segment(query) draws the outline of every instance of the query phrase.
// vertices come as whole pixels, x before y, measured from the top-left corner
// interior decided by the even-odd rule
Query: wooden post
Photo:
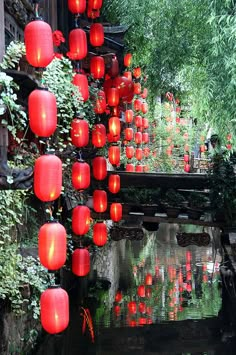
[[[5,33],[4,16],[4,0],[0,0],[0,61],[1,63],[5,50]]]

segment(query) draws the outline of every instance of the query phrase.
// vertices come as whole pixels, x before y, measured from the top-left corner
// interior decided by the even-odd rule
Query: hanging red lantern
[[[206,147],[205,144],[201,144],[203,145],[200,145],[200,152],[203,153],[206,151]]]
[[[133,129],[129,127],[126,128],[124,134],[125,132],[125,138],[128,142],[129,141],[133,140],[134,134]]]
[[[123,296],[121,291],[117,291],[117,292],[115,296],[115,302],[120,303],[122,300]]]
[[[138,116],[135,116],[135,126],[138,128],[142,127],[142,117],[140,115],[136,115]]]
[[[185,164],[184,169],[185,172],[189,173],[190,171],[190,164]]]
[[[104,58],[100,56],[95,56],[91,58],[90,63],[90,71],[93,76],[94,79],[100,79],[104,77],[105,71],[105,65]]]
[[[71,127],[70,135],[71,135],[72,144],[79,148],[88,145],[89,139],[89,126],[87,121],[82,119],[76,118],[72,120]]]
[[[93,19],[95,19],[99,17],[100,15],[100,10],[98,9],[91,9],[89,6],[87,9],[87,17]]]
[[[57,270],[63,266],[66,260],[66,253],[67,247],[66,232],[65,228],[59,223],[55,221],[50,222],[46,223],[41,227],[39,231],[38,242],[38,252],[40,261],[43,266],[49,270],[53,271]]]
[[[57,287],[52,287],[44,291],[41,295],[40,299],[40,303],[41,323],[44,330],[51,334],[55,334],[60,333],[66,329],[69,323],[69,298],[67,292],[61,288],[56,286]]]
[[[94,110],[96,114],[101,114],[105,112],[106,110],[106,96],[104,91],[100,90],[98,93],[98,96],[95,103],[95,107]]]
[[[108,155],[109,161],[112,165],[116,165],[116,166],[120,164],[120,147],[116,145],[113,145],[108,148]]]
[[[113,221],[116,222],[120,221],[122,217],[122,204],[120,203],[112,203],[110,207],[110,216]]]
[[[102,213],[106,211],[107,207],[107,195],[106,191],[102,190],[94,190],[93,195],[93,200],[94,204],[93,208],[95,212]]]
[[[34,192],[37,197],[42,201],[47,202],[54,201],[60,196],[62,187],[62,162],[57,156],[49,154],[51,155],[43,155],[38,158],[35,162],[34,171]]]
[[[121,127],[119,117],[115,116],[111,117],[110,116],[108,124],[109,126],[109,133],[113,136],[119,136],[120,134]]]
[[[117,88],[113,87],[112,87],[108,89],[107,94],[107,103],[108,105],[114,107],[112,106],[117,106],[119,103],[119,90]]]
[[[134,83],[134,94],[139,95],[141,92],[141,84],[139,83]]]
[[[148,104],[145,102],[144,101],[141,105],[141,110],[143,114],[146,114],[148,111]]]
[[[101,8],[102,6],[103,0],[88,0],[88,6],[92,9],[96,9],[96,10]]]
[[[184,154],[184,162],[189,162],[189,155],[188,154]]]
[[[176,123],[178,123],[179,125],[180,121],[180,117],[176,117]]]
[[[92,143],[95,147],[99,148],[103,147],[106,143],[106,129],[104,125],[99,123],[94,125],[92,131]]]
[[[149,123],[147,118],[143,117],[142,120],[142,125],[144,129],[147,129],[149,127]]]
[[[143,92],[141,95],[142,98],[145,99],[146,99],[148,95],[148,91],[146,87],[145,89],[144,87]]]
[[[142,142],[142,133],[140,132],[136,132],[135,135],[135,143],[137,144],[141,144]]]
[[[90,184],[90,165],[83,161],[78,161],[80,162],[75,162],[72,166],[72,183],[73,187],[77,190],[83,190],[88,188]]]
[[[132,61],[132,54],[131,53],[127,53],[126,55],[125,53],[124,60],[124,66],[129,67],[131,65]]]
[[[96,180],[103,180],[106,178],[107,174],[107,164],[106,159],[102,156],[96,156],[92,161],[92,163],[93,175]]]
[[[57,124],[57,108],[55,95],[45,89],[37,89],[32,91],[28,99],[29,121],[30,127],[33,133],[41,137],[49,137],[55,132]]]
[[[141,75],[141,68],[139,67],[135,68],[133,70],[133,75],[135,78],[139,78]]]
[[[127,71],[123,73],[124,78],[125,77],[130,81],[132,81],[132,73],[129,71]]]
[[[141,159],[142,161],[143,153],[141,148],[140,148],[136,148],[135,155],[136,159],[140,161]]]
[[[114,106],[116,107],[111,107],[112,116],[116,116],[119,117],[120,111],[119,106]]]
[[[80,277],[85,276],[89,273],[90,269],[90,256],[88,250],[84,248],[78,248],[80,249],[76,249],[72,254],[72,271],[75,275],[80,276]]]
[[[150,148],[148,147],[144,147],[143,150],[144,157],[146,157],[147,158],[150,154]]]
[[[120,99],[127,100],[127,98],[131,98],[132,101],[132,99],[134,94],[133,91],[133,82],[127,79],[126,77],[122,76],[117,76],[117,77],[113,79],[109,79],[104,82],[104,87],[105,93],[111,87],[116,87],[119,91],[119,95]]]
[[[100,246],[100,247],[105,245],[107,242],[107,234],[108,236],[106,224],[102,221],[98,221],[98,222],[94,224],[93,229],[93,241],[95,245]]]
[[[111,193],[115,194],[119,192],[120,190],[120,176],[117,174],[113,174],[109,176],[108,183],[108,188]]]
[[[143,172],[148,172],[150,169],[149,165],[143,165]]]
[[[74,233],[81,236],[85,234],[89,231],[91,218],[90,213],[90,209],[86,206],[81,205],[76,207],[75,207],[72,212],[72,227],[73,233]]]
[[[145,145],[146,144],[149,142],[149,134],[147,132],[143,132],[145,133],[142,133],[142,141]]]
[[[151,286],[153,281],[152,274],[148,273],[147,273],[145,277],[145,284],[150,286],[150,284]]]
[[[50,64],[54,57],[53,42],[53,37],[51,27],[46,22],[37,19],[37,20],[29,22],[26,26],[24,32],[25,44],[26,54],[26,58],[30,65],[39,68],[43,68]]]
[[[135,151],[133,146],[127,146],[126,149],[126,157],[129,159],[133,158],[134,156]]]
[[[135,170],[135,168],[133,164],[130,163],[126,165],[126,171],[129,172],[134,172]]]
[[[150,298],[152,294],[152,290],[149,286],[149,288],[146,288],[145,292],[145,296],[148,298]]]
[[[132,123],[133,121],[133,111],[129,109],[130,110],[126,110],[125,113],[125,119],[126,123]]]
[[[166,154],[169,156],[173,155],[172,154],[172,148],[170,147],[169,146],[166,150]]]
[[[135,168],[135,172],[143,172],[143,165],[136,165]]]
[[[145,297],[145,286],[143,285],[139,285],[137,291],[137,295],[140,297]]]
[[[84,13],[84,12],[86,8],[86,0],[68,0],[68,8],[71,13],[76,14],[80,14]]]
[[[134,107],[135,111],[141,111],[142,101],[139,99],[135,99],[134,102]]]
[[[78,87],[79,91],[80,92],[84,102],[88,100],[89,96],[89,92],[88,81],[87,76],[84,74],[80,74],[78,73],[74,75],[72,83],[76,86]]]
[[[140,313],[146,313],[146,304],[144,302],[140,302],[138,306],[138,309]]]
[[[74,60],[81,60],[85,58],[87,54],[87,39],[85,31],[79,28],[77,28],[70,31],[69,36],[69,50],[72,55]]]
[[[116,136],[114,136],[110,133],[107,134],[107,139],[109,143],[117,143],[120,139],[120,134]]]
[[[90,27],[90,42],[92,46],[97,47],[102,46],[104,42],[104,29],[102,24],[100,23],[92,23]]]
[[[128,306],[128,310],[130,314],[136,314],[137,310],[137,306],[135,301],[130,301],[127,306]]]
[[[108,73],[112,79],[113,78],[114,78],[119,75],[119,63],[116,57],[113,57],[111,61],[111,66],[108,72]]]

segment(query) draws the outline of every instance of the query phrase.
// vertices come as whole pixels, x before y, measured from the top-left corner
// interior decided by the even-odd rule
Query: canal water
[[[160,224],[157,231],[145,231],[143,239],[138,241],[130,240],[111,241],[105,247],[96,250],[92,258],[91,272],[89,277],[81,279],[73,278],[69,272],[64,277],[63,281],[69,293],[71,306],[70,323],[68,329],[60,335],[45,335],[38,350],[33,354],[42,355],[53,355],[96,354],[100,355],[137,354],[213,355],[236,354],[236,348],[232,340],[234,335],[222,310],[222,283],[219,266],[224,264],[220,247],[217,243],[219,239],[219,230],[210,228],[203,230],[202,226],[166,224]],[[203,233],[208,233],[211,238],[209,244],[204,246],[191,245],[184,247],[178,245],[176,237],[177,233]]]

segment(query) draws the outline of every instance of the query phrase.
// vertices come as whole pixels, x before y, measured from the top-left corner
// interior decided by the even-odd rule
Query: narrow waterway
[[[219,231],[210,229],[204,230],[211,236],[211,242],[206,246],[191,245],[186,247],[179,246],[176,237],[176,232],[203,232],[203,227],[197,226],[184,226],[161,224],[157,232],[145,232],[144,238],[139,241],[122,240],[118,242],[112,241],[93,255],[91,272],[88,278],[78,280],[66,274],[64,282],[68,287],[71,303],[70,325],[64,333],[56,336],[46,335],[36,355],[40,355],[109,354],[176,354],[190,355],[205,354],[210,355],[235,354],[234,345],[230,343],[231,334],[226,332],[227,326],[227,321],[222,313],[222,283],[220,273],[220,266],[223,262],[221,255],[220,247],[216,242]]]

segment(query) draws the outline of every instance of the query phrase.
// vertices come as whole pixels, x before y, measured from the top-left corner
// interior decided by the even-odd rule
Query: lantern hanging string
[[[39,18],[39,4],[40,0],[33,0],[34,8],[35,17],[36,19]]]

